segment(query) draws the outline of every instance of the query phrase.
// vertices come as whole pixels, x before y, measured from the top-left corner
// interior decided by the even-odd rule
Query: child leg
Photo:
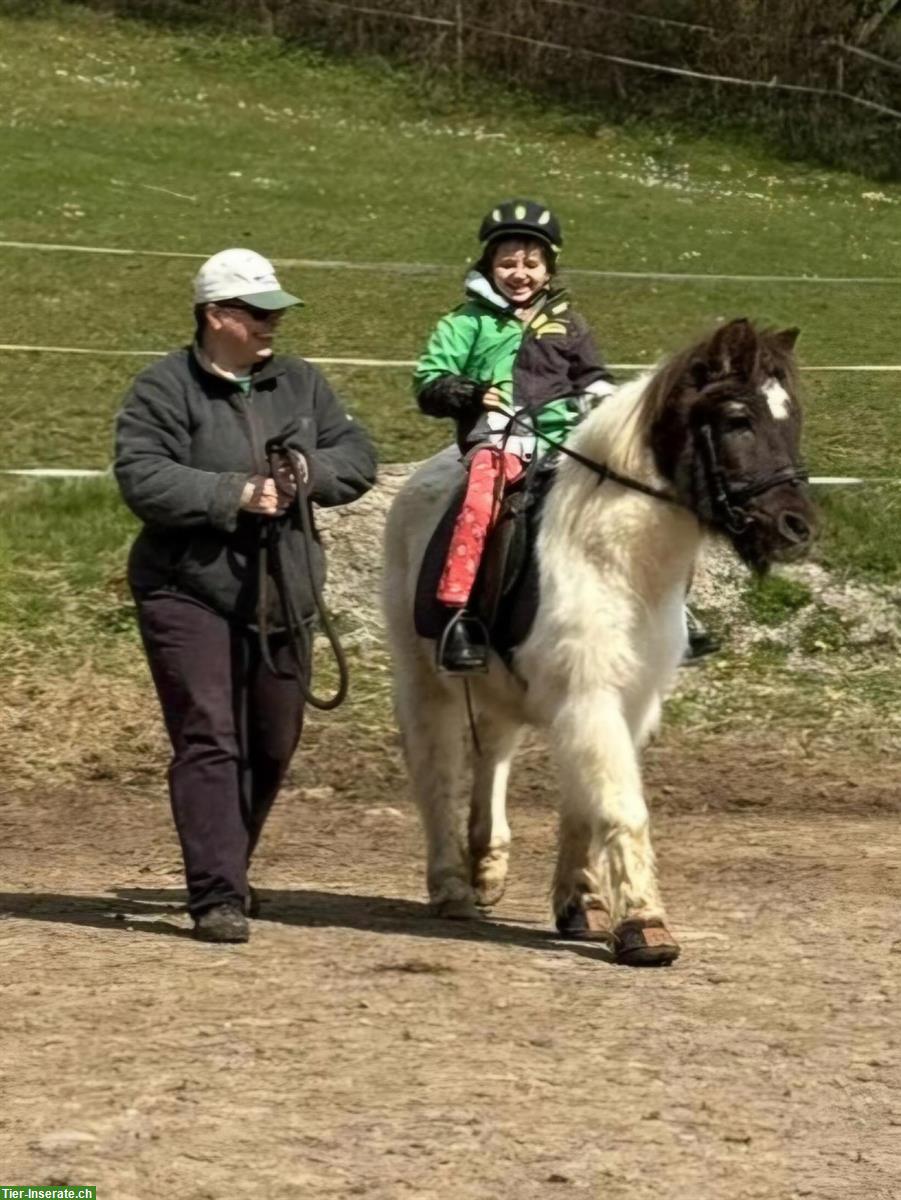
[[[516,480],[523,471],[522,462],[516,455],[493,448],[486,448],[476,452],[471,461],[466,493],[454,527],[447,558],[438,589],[437,597],[440,602],[457,607],[464,607],[468,603],[480,564],[487,535],[496,516],[504,486]]]

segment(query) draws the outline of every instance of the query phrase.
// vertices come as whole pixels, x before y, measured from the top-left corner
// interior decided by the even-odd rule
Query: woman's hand
[[[296,496],[297,486],[294,470],[283,460],[276,468],[275,475],[279,490],[289,494],[292,500]],[[289,453],[295,468],[304,484],[309,481],[309,470],[306,458],[297,451],[291,450]]]
[[[278,516],[281,510],[280,505],[280,500],[274,479],[261,475],[255,475],[250,477],[244,486],[240,507],[245,511],[259,515],[270,516]]]

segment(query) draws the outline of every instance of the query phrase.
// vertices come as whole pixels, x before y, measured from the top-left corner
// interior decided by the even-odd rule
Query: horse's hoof
[[[617,964],[637,967],[668,966],[680,956],[681,948],[659,918],[633,918],[621,922],[614,931]]]
[[[506,888],[506,883],[493,883],[482,887],[476,886],[475,893],[475,903],[479,909],[485,909],[490,908],[499,903],[505,894]]]
[[[431,906],[433,915],[442,919],[458,920],[459,921],[480,919],[481,915],[479,908],[471,897],[454,897],[435,902]]]
[[[612,959],[615,949],[615,938],[609,914],[603,909],[590,907],[584,908],[579,902],[572,902],[557,915],[555,923],[559,936],[565,939],[586,942],[605,948],[609,951]]]

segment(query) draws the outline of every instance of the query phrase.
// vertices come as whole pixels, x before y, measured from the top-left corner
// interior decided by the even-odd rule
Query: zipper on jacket
[[[514,357],[512,367],[511,392],[515,393],[516,371],[517,365],[528,337],[531,332],[535,320],[544,313],[551,301],[566,295],[565,289],[558,289],[556,293],[547,293],[538,308],[524,325],[521,341]],[[539,408],[544,406],[539,404]]]
[[[252,454],[257,469],[256,473],[266,476],[269,471],[269,465],[266,459],[264,449],[260,442],[259,433],[255,417],[251,391],[248,395],[240,394],[241,407],[247,423]]]

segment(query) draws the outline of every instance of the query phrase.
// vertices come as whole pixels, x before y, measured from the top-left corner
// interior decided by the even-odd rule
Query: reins
[[[770,475],[738,485],[730,483],[716,455],[710,423],[706,422],[700,428],[699,433],[706,471],[711,487],[711,496],[714,510],[727,530],[735,534],[743,532],[756,518],[744,508],[746,503],[751,499],[785,483],[797,485],[810,479],[806,469],[789,466],[778,469]],[[519,424],[560,453],[578,463],[598,476],[598,487],[608,480],[626,488],[686,510],[697,517],[698,513],[692,505],[668,492],[625,475],[562,444],[558,444],[535,428],[533,420],[523,418],[517,413],[504,409],[512,424]]]
[[[308,487],[299,457],[280,442],[273,440],[266,447],[270,462],[286,468],[294,484],[295,498],[290,517],[292,528],[301,530],[307,573],[315,607],[338,669],[338,685],[333,696],[323,698],[316,695],[311,687],[313,639],[310,620],[296,614],[290,590],[286,585],[279,547],[281,525],[277,519],[263,518],[258,559],[258,625],[261,657],[267,669],[279,679],[297,679],[305,701],[315,708],[326,711],[336,709],[346,699],[349,683],[349,672],[346,656],[322,595],[313,564],[315,538],[310,515]],[[282,609],[288,644],[297,669],[297,675],[280,671],[272,660],[267,611],[270,567]]]
[[[608,480],[667,503],[688,509],[688,505],[677,497],[653,486],[620,474],[608,466],[579,453],[563,444],[556,443],[536,428],[531,418],[524,418],[514,411],[500,410],[509,416],[511,426],[515,423],[525,428],[532,434],[549,446],[553,446],[558,452],[585,467],[599,477],[598,486]]]

